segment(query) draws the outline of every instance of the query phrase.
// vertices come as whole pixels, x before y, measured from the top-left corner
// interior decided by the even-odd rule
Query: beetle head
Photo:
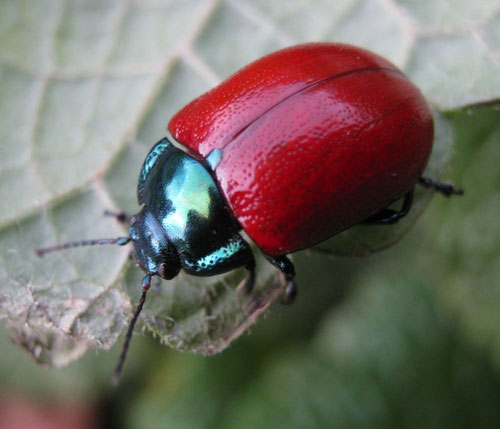
[[[153,275],[158,275],[165,279],[172,279],[180,272],[181,265],[178,253],[176,249],[168,239],[163,229],[151,213],[144,207],[141,211],[131,219],[130,234],[131,241],[133,242],[135,258],[138,264],[144,271]]]

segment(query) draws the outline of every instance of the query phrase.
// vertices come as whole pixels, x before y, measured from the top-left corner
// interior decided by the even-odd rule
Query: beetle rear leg
[[[404,195],[402,205],[399,211],[391,209],[386,208],[381,210],[364,221],[363,223],[374,224],[380,224],[387,225],[397,223],[401,219],[406,216],[411,208],[413,202],[414,192],[414,188]]]
[[[287,283],[284,296],[282,299],[282,304],[289,304],[293,302],[296,297],[297,293],[297,289],[296,285],[294,281],[295,273],[295,268],[293,264],[287,256],[281,256],[275,257],[266,255],[266,259],[273,265],[279,269],[283,274]]]
[[[419,177],[418,184],[426,188],[432,188],[436,191],[447,197],[453,195],[459,195],[459,196],[464,194],[464,190],[460,188],[455,188],[453,184],[447,183],[439,182],[427,177]]]
[[[120,223],[130,224],[130,220],[133,217],[122,211],[114,212],[109,210],[105,210],[104,213],[105,216],[113,217]]]

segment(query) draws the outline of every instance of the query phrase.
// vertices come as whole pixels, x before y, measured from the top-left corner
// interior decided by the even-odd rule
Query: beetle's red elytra
[[[215,88],[191,102],[174,116],[167,127],[177,141],[204,158],[215,149],[222,150],[222,157],[214,172],[220,188],[233,213],[247,234],[269,255],[281,255],[311,246],[365,219],[404,195],[413,187],[424,170],[432,148],[433,136],[433,122],[431,110],[420,91],[390,62],[361,48],[335,43],[312,43],[284,49],[261,58],[242,69]]]

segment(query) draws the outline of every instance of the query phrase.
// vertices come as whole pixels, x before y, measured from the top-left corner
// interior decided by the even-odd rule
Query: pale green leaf
[[[466,4],[467,12],[460,15],[445,2],[394,2],[374,0],[336,2],[296,0],[290,2],[191,0],[149,1],[7,0],[0,2],[0,316],[14,332],[15,339],[40,362],[62,366],[91,347],[109,348],[126,326],[140,287],[141,272],[127,262],[127,249],[115,248],[76,249],[38,259],[32,250],[38,246],[71,239],[118,236],[127,233],[111,219],[102,218],[104,209],[138,210],[135,198],[136,178],[145,153],[164,133],[169,117],[192,98],[205,91],[251,60],[278,48],[312,40],[342,41],[362,45],[388,57],[405,71],[441,111],[473,103],[484,103],[500,97],[500,75],[498,65],[498,3],[492,0]],[[244,273],[240,272],[203,280],[181,276],[174,281],[152,288],[142,320],[147,328],[173,347],[204,353],[220,351],[251,324],[280,293],[277,272],[260,258],[258,287],[251,297],[243,296],[236,288]],[[366,253],[394,242],[410,227],[414,217],[391,231],[372,230],[373,237],[361,230],[334,243],[333,253]],[[431,171],[441,175],[450,146],[446,120],[440,120]],[[429,197],[424,194],[417,202],[416,218]],[[436,9],[453,19],[445,20],[431,14]]]

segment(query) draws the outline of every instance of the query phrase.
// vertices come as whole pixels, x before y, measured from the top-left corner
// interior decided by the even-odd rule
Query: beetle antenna
[[[72,241],[35,249],[36,254],[40,257],[44,256],[47,253],[60,250],[76,247],[96,245],[114,244],[121,245],[126,245],[131,241],[131,237],[120,237],[116,238],[111,238],[89,239],[77,241]]]
[[[138,304],[136,308],[133,316],[129,324],[125,338],[117,365],[113,373],[112,381],[115,385],[118,383],[126,358],[132,336],[135,325],[142,310],[146,299],[146,294],[150,287],[151,283],[152,274],[148,273],[142,280],[142,293]]]

